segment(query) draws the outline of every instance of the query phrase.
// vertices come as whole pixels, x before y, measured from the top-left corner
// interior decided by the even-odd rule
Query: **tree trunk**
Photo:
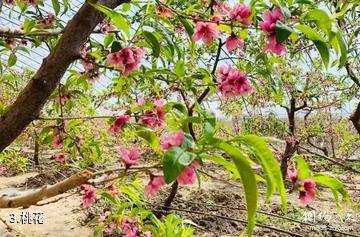
[[[353,124],[359,135],[360,135],[360,102],[359,102],[356,109],[352,115],[351,114],[350,120]]]
[[[13,142],[29,124],[31,122],[38,117],[43,106],[56,87],[71,63],[78,59],[80,54],[80,48],[86,41],[96,26],[105,16],[89,4],[97,1],[93,0],[88,0],[84,4],[65,28],[59,41],[48,57],[44,59],[42,64],[37,72],[25,88],[21,92],[12,106],[0,117],[0,152]],[[114,8],[125,2],[129,2],[129,0],[100,0],[98,3],[109,8]]]
[[[288,166],[288,161],[296,151],[296,145],[287,141],[286,142],[286,146],[281,162],[281,170],[284,181],[285,180],[287,172]],[[290,103],[290,108],[287,109],[288,120],[289,124],[288,128],[291,136],[294,136],[295,132],[295,118],[296,106],[296,102],[295,98],[291,98]]]

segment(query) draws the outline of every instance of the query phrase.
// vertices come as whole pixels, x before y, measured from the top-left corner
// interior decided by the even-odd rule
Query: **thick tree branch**
[[[75,174],[64,180],[60,182],[50,186],[46,185],[39,189],[27,194],[13,197],[0,197],[0,208],[5,208],[28,207],[36,204],[40,201],[52,197],[56,196],[74,188],[75,188],[84,183],[88,180],[93,176],[91,172],[86,170],[79,173]]]
[[[14,103],[0,119],[0,152],[13,142],[29,124],[33,120],[38,117],[41,110],[47,100],[58,84],[60,80],[72,62],[79,58],[80,48],[86,41],[91,33],[99,22],[104,18],[103,14],[98,11],[89,4],[97,1],[89,0],[84,4],[73,18],[63,30],[63,34],[55,48],[43,62],[40,68],[28,84],[19,95]],[[110,8],[114,8],[123,3],[131,1],[129,0],[100,0],[98,3]]]
[[[360,103],[358,103],[357,107],[353,114],[351,115],[350,120],[353,124],[359,135],[360,133]]]

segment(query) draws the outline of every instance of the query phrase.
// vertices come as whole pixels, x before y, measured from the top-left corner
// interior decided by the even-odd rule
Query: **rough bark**
[[[360,135],[360,103],[358,103],[357,107],[353,114],[351,115],[350,120],[353,124],[359,135]]]
[[[85,43],[89,36],[96,26],[103,18],[103,14],[98,11],[88,3],[97,1],[89,0],[79,10],[65,28],[61,37],[58,43],[48,57],[44,59],[42,64],[37,72],[28,84],[19,95],[14,103],[0,119],[0,152],[13,142],[29,124],[32,121],[38,117],[42,108],[66,71],[72,62],[79,58],[80,47]],[[110,8],[114,8],[121,4],[130,0],[100,0],[98,3]]]
[[[74,188],[75,188],[89,180],[93,175],[90,171],[85,170],[79,173],[75,174],[64,180],[60,182],[50,186],[46,185],[39,189],[29,193],[23,195],[12,197],[0,197],[0,208],[7,208],[28,207],[36,204],[40,201],[52,197],[56,196]]]

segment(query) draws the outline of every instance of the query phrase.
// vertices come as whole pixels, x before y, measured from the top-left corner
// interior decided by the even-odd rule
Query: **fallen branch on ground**
[[[92,177],[93,173],[87,170],[85,170],[73,175],[66,179],[53,185],[49,186],[46,185],[41,188],[27,194],[13,197],[7,197],[5,196],[0,198],[0,208],[5,208],[28,207],[36,204],[40,201],[48,198],[53,197],[66,192],[74,188],[75,188],[84,183]]]

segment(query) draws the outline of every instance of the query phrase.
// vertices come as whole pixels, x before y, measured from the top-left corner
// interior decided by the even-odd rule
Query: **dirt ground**
[[[195,235],[203,237],[232,236],[237,236],[244,230],[246,215],[243,192],[240,182],[227,180],[226,172],[213,165],[208,165],[203,168],[207,173],[201,175],[201,188],[197,185],[180,187],[172,206],[178,214],[185,217],[194,223],[196,231]],[[340,219],[330,191],[321,190],[322,196],[308,207],[304,207],[299,204],[297,194],[293,193],[288,195],[289,210],[288,219],[282,219],[280,199],[276,194],[268,205],[260,198],[261,213],[258,214],[258,224],[278,228],[285,232],[267,228],[260,226],[256,227],[254,236],[345,236],[349,236],[334,231],[348,232],[354,236],[360,236],[360,214],[359,210],[360,188],[360,180],[358,176],[351,181],[352,190],[348,190],[353,198],[353,207],[344,206],[343,214],[348,217],[346,221]],[[81,206],[79,192],[72,190],[71,192],[43,201],[36,206],[32,206],[26,209],[0,209],[0,237],[30,236],[43,237],[83,237],[92,236],[92,229],[83,225],[87,217]],[[0,177],[0,196],[4,194],[10,195],[18,190],[29,189],[39,187],[45,183],[52,184],[70,175],[71,171],[59,171],[53,174],[44,170],[40,173],[32,172],[11,177]],[[36,213],[42,211],[43,224],[35,224],[9,223],[12,214],[19,220],[22,213]],[[149,200],[149,208],[156,210],[163,202],[168,193],[170,186],[156,197]],[[324,230],[325,225],[333,231]],[[260,193],[264,192],[265,188],[261,187]],[[316,214],[315,220],[309,218]],[[298,223],[305,221],[311,224]]]

